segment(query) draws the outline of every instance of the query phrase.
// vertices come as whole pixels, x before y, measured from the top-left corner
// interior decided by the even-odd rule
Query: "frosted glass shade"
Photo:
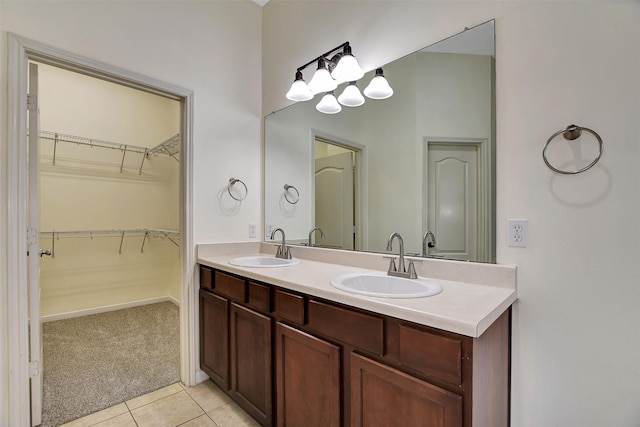
[[[364,90],[364,94],[368,97],[372,99],[384,99],[388,98],[393,95],[393,90],[388,83],[384,76],[381,68],[376,69],[376,74],[369,84]]]
[[[316,106],[316,109],[321,112],[327,114],[335,114],[339,113],[342,109],[340,105],[332,92],[331,92],[324,95],[321,100]]]
[[[306,101],[312,99],[314,95],[308,87],[302,77],[302,74],[299,70],[296,74],[296,78],[289,90],[286,94],[286,98],[290,100],[298,102],[301,101]]]
[[[340,58],[337,65],[331,74],[334,79],[340,83],[350,81],[354,81],[359,79],[364,76],[364,72],[359,65],[356,59],[352,54],[346,54]]]
[[[352,107],[356,107],[364,104],[365,100],[358,88],[355,81],[352,81],[344,90],[338,98],[339,103],[345,106]]]
[[[320,59],[318,62],[318,67],[311,80],[308,85],[308,87],[314,95],[323,92],[329,92],[335,90],[337,87],[337,83],[331,76],[327,68],[324,60]]]

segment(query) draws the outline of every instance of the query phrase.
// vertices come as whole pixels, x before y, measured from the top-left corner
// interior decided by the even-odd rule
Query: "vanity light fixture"
[[[358,80],[364,76],[364,72],[359,65],[356,59],[353,55],[349,44],[345,44],[342,55],[330,75],[339,83],[354,81]]]
[[[345,106],[352,107],[356,107],[364,104],[365,100],[359,90],[355,81],[351,81],[345,88],[343,92],[339,95],[338,100],[339,103]]]
[[[294,82],[289,90],[286,95],[286,98],[297,102],[300,101],[306,101],[312,99],[314,95],[309,88],[303,79],[303,75],[301,71],[297,71],[296,76]]]
[[[375,75],[369,84],[364,90],[364,94],[368,97],[372,99],[384,99],[388,98],[393,95],[393,90],[384,76],[382,68],[376,68]]]
[[[325,94],[322,98],[320,102],[316,105],[316,109],[321,112],[327,114],[335,114],[339,113],[342,109],[340,105],[334,95],[333,91],[332,91]]]
[[[361,106],[365,101],[356,84],[356,81],[364,76],[364,72],[360,67],[352,52],[349,42],[346,42],[321,55],[298,68],[295,75],[295,79],[286,95],[287,99],[298,102],[309,100],[315,95],[321,93],[326,93],[316,107],[317,110],[327,114],[335,114],[341,111],[340,104],[351,107]],[[386,99],[392,95],[393,91],[384,77],[382,69],[378,68],[375,76],[363,93],[371,99]],[[308,85],[305,82],[302,72],[306,67],[317,62],[317,69]],[[350,82],[336,101],[333,92],[339,84]]]
[[[318,61],[318,65],[317,69],[308,85],[309,89],[314,95],[323,92],[329,92],[334,90],[338,87],[338,82],[332,78],[326,62],[322,57]]]

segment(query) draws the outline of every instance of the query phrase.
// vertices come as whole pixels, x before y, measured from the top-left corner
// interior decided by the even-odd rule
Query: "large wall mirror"
[[[494,21],[489,21],[383,66],[384,74],[394,90],[393,96],[383,100],[368,99],[359,107],[343,107],[341,113],[330,115],[316,111],[320,95],[309,101],[297,103],[265,117],[264,176],[264,202],[265,240],[269,241],[272,229],[279,227],[285,230],[287,243],[363,251],[386,252],[387,239],[392,232],[399,232],[404,240],[405,252],[417,255],[482,262],[495,262],[495,50]],[[362,91],[373,76],[371,71],[357,83]]]

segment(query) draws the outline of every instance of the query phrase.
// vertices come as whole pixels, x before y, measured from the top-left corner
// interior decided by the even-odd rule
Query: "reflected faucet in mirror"
[[[405,268],[405,263],[404,242],[400,234],[395,232],[389,236],[386,248],[388,252],[392,250],[392,243],[394,238],[397,238],[399,245],[399,260],[397,268],[396,267],[394,258],[391,258],[388,275],[412,279],[417,279],[417,274],[412,260],[410,258],[408,268]]]
[[[428,248],[434,248],[436,245],[436,241],[435,236],[432,231],[428,231],[424,234],[422,244],[422,256],[424,257],[428,257],[429,255]]]
[[[284,230],[280,228],[273,229],[271,236],[271,240],[274,240],[276,232],[280,231],[282,238],[281,243],[278,247],[276,254],[276,258],[288,259],[292,259],[290,248],[286,246],[285,241],[285,234]]]
[[[314,246],[312,239],[315,231],[319,231],[322,238],[323,238],[326,236],[320,227],[314,227],[309,231],[308,238],[308,245],[309,247]]]

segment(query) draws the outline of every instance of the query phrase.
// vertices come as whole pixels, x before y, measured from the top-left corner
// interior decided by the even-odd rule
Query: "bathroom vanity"
[[[442,280],[443,293],[431,297],[410,299],[369,298],[347,293],[330,286],[328,277],[348,271],[371,271],[357,267],[303,259],[296,265],[279,268],[244,268],[230,265],[231,255],[202,255],[199,251],[200,297],[200,347],[201,367],[219,387],[262,425],[316,426],[507,426],[509,421],[510,306],[515,300],[515,288],[471,284]],[[461,307],[452,307],[457,298]]]

